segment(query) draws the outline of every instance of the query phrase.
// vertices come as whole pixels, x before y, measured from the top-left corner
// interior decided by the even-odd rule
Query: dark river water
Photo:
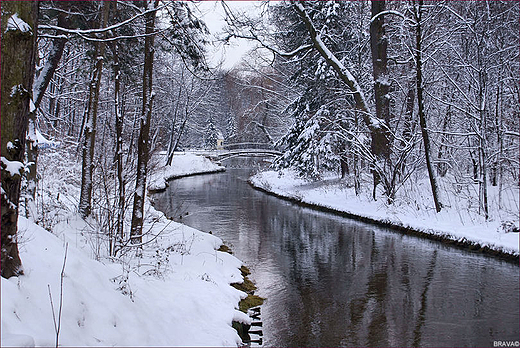
[[[181,221],[192,227],[218,235],[252,271],[251,277],[258,287],[257,294],[267,298],[261,310],[265,346],[358,346],[452,346],[494,346],[494,341],[519,341],[519,266],[491,257],[450,247],[440,243],[402,234],[386,229],[297,206],[252,189],[246,182],[249,171],[232,169],[224,173],[189,177],[172,181],[167,191],[154,195],[155,207],[172,217],[189,212]]]

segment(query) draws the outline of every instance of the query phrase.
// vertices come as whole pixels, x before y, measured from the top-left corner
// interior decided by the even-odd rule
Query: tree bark
[[[82,131],[82,168],[81,189],[78,210],[82,218],[88,217],[91,213],[92,188],[93,186],[92,180],[94,165],[93,161],[94,157],[95,140],[98,105],[103,63],[103,57],[105,49],[105,42],[101,41],[95,43],[96,47],[95,52],[95,63],[89,88],[89,96],[84,118],[84,127]],[[107,23],[110,3],[104,0],[99,28],[105,27]]]
[[[389,88],[387,65],[387,39],[385,34],[384,21],[384,15],[378,15],[385,10],[385,0],[371,0],[371,12],[372,18],[377,17],[375,20],[371,21],[370,30],[371,51],[373,72],[376,113],[377,118],[384,121],[389,125],[390,117]],[[390,158],[390,145],[388,129],[380,127],[373,131],[372,136],[371,151],[376,157],[380,157],[384,161],[383,168],[385,167]],[[376,189],[377,185],[381,180],[381,174],[375,169],[372,169],[373,177],[373,199],[376,200]],[[387,187],[386,192],[390,199],[394,199],[391,189]]]
[[[34,104],[37,109],[40,105],[46,90],[62,57],[66,43],[68,39],[63,32],[57,30],[55,34],[57,37],[52,40],[49,57],[42,70],[34,82],[33,91]],[[69,15],[65,12],[60,11],[58,14],[57,26],[67,29],[70,29],[70,20]],[[70,10],[70,1],[60,1],[55,4],[64,11]]]
[[[21,177],[22,173],[27,129],[35,67],[37,26],[39,2],[29,1],[2,1],[1,6],[1,110],[1,190],[1,277],[8,278],[23,274],[21,261],[19,257],[17,235]]]
[[[175,149],[175,128],[179,111],[179,106],[181,99],[182,89],[183,85],[179,86],[179,92],[178,90],[177,100],[174,111],[174,117],[173,117],[169,144],[166,165],[171,165],[172,162]],[[181,72],[181,81],[184,81],[184,69],[182,69]],[[181,129],[180,131],[179,138],[182,131]]]
[[[142,111],[140,121],[140,130],[137,148],[138,158],[136,182],[136,186],[133,205],[130,238],[132,244],[138,244],[142,243],[142,233],[144,217],[144,204],[146,192],[146,183],[147,169],[149,157],[150,139],[149,135],[152,112],[152,107],[154,96],[152,89],[153,83],[152,74],[153,70],[154,44],[154,36],[156,11],[151,11],[145,15],[145,35],[146,33],[144,53],[143,88],[142,98],[143,102]],[[154,8],[158,7],[158,0],[154,0]]]
[[[447,158],[445,158],[445,150],[447,153],[448,148],[445,144],[448,140],[446,134],[449,124],[451,121],[451,106],[448,106],[446,113],[443,120],[443,125],[441,139],[441,143],[439,146],[438,154],[437,159],[438,157],[439,162],[437,166],[437,172],[440,177],[444,177],[447,173],[448,169]]]
[[[432,194],[437,213],[441,211],[442,205],[439,199],[439,192],[435,174],[430,157],[431,149],[428,131],[427,128],[424,104],[422,68],[422,31],[421,25],[423,0],[419,0],[415,13],[416,21],[416,72],[417,76],[416,80],[417,86],[417,91],[418,113],[424,146],[426,163],[429,176]]]
[[[372,17],[379,16],[371,22],[370,29],[370,36],[375,98],[376,116],[379,120],[384,120],[388,125],[390,120],[390,105],[389,90],[390,88],[388,76],[387,59],[387,48],[388,42],[385,34],[384,15],[379,15],[381,12],[385,11],[385,0],[371,0],[371,13]],[[383,134],[378,134],[378,140],[372,143],[372,150],[374,154],[382,155],[385,159],[389,159],[390,155],[389,136],[387,129],[382,129]]]

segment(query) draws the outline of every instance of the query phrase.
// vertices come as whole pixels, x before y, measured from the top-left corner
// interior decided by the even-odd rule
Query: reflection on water
[[[492,346],[495,340],[519,341],[519,266],[486,256],[447,247],[439,243],[397,233],[381,228],[300,207],[251,189],[246,182],[248,170],[230,170],[222,174],[190,177],[170,182],[169,190],[154,196],[157,208],[174,217],[189,212],[181,221],[204,231],[211,231],[232,247],[234,254],[249,266],[259,289],[257,294],[268,298],[262,309],[264,346]]]

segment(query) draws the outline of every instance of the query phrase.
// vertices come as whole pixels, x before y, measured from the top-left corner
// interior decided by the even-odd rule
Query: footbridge
[[[262,143],[245,142],[239,143],[227,144],[213,150],[191,150],[191,152],[202,155],[216,161],[223,161],[231,158],[240,157],[275,157],[281,155],[280,151],[275,150],[273,145],[268,143]]]

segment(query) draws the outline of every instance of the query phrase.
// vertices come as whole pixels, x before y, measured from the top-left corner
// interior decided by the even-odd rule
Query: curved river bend
[[[257,294],[267,298],[261,312],[265,346],[493,346],[495,341],[519,341],[519,266],[484,255],[457,249],[435,242],[301,207],[254,190],[247,183],[249,170],[231,169],[224,173],[189,177],[172,181],[166,191],[154,195],[155,207],[171,217],[184,215],[181,222],[204,231],[211,231],[222,239],[251,270],[253,279],[259,288]]]

